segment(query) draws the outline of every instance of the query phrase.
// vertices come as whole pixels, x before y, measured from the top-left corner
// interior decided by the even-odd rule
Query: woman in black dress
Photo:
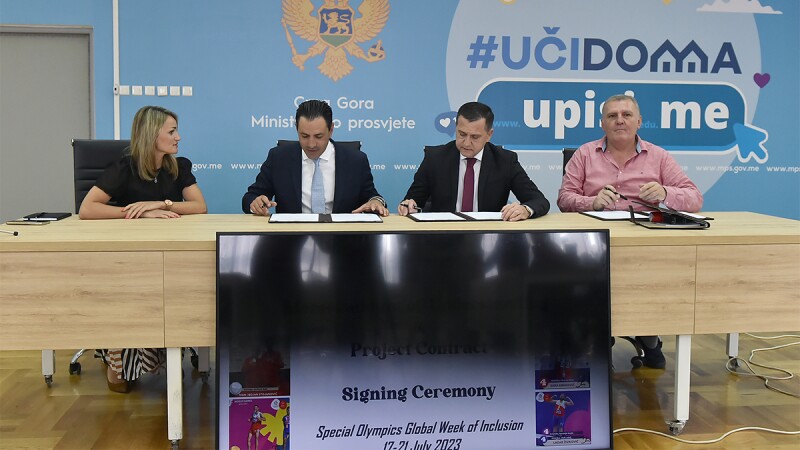
[[[84,198],[79,211],[80,219],[143,218],[176,218],[186,214],[201,214],[207,211],[203,196],[191,171],[192,165],[188,158],[174,156],[178,151],[178,143],[181,139],[177,129],[178,119],[175,113],[157,106],[145,106],[135,114],[131,132],[131,146],[125,156],[107,168]],[[134,381],[143,373],[156,370],[165,361],[165,351],[161,349],[102,349],[99,355],[106,362],[108,385],[111,390],[117,392],[129,392],[130,382]]]

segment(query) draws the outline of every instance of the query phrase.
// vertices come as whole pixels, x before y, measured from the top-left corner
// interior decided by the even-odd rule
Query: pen
[[[628,198],[624,195],[615,191],[612,189],[608,187],[603,188],[605,189],[620,197],[620,198],[624,200],[628,200]]]
[[[401,203],[400,206],[402,206],[408,209],[410,208],[408,204],[404,203]],[[419,212],[423,211],[421,210],[423,209],[417,206],[412,207]]]
[[[18,231],[12,231],[4,230],[0,230],[1,234],[2,233],[10,234],[14,236],[18,236],[19,235]]]

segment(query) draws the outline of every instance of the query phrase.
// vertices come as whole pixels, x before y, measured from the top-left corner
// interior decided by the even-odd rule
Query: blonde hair
[[[138,110],[134,117],[131,132],[131,139],[130,150],[132,159],[136,167],[139,177],[148,181],[155,179],[159,171],[155,163],[155,157],[156,141],[162,128],[168,117],[172,117],[177,123],[178,119],[176,114],[162,107],[156,106],[145,106]],[[171,175],[173,179],[177,179],[178,173],[178,166],[174,155],[168,154],[163,157],[161,169],[165,170]]]

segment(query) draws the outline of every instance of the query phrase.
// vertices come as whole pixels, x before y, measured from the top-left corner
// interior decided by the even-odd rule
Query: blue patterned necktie
[[[320,165],[320,158],[316,158],[314,162],[315,167],[312,179],[311,190],[311,205],[312,213],[319,214],[325,214],[325,198],[323,178]]]

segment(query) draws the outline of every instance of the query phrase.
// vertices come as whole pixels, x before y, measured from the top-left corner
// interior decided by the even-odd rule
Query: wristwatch
[[[384,199],[380,196],[376,196],[371,198],[370,197],[369,201],[376,200],[380,202],[385,209],[387,206],[385,199]]]
[[[165,199],[164,201],[165,205],[165,210],[169,211],[173,205],[173,201],[169,199]]]

